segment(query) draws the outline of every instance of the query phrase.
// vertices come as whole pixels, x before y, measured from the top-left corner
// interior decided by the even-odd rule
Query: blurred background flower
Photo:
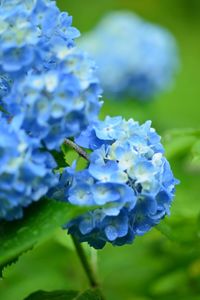
[[[129,11],[114,11],[105,15],[95,28],[88,33],[83,34],[81,38],[78,42],[81,47],[92,55],[96,62],[98,68],[98,72],[106,97],[116,97],[121,98],[129,96],[142,100],[147,100],[152,99],[155,95],[164,90],[169,88],[173,82],[179,66],[179,62],[178,51],[175,38],[167,29],[149,22],[134,14]]]

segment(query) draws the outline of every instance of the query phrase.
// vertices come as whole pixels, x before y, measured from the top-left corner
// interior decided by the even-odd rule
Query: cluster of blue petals
[[[0,219],[14,219],[22,216],[22,207],[26,207],[33,201],[39,200],[57,181],[52,169],[56,166],[51,156],[47,150],[58,149],[66,137],[74,137],[87,127],[90,122],[96,120],[101,104],[99,99],[101,91],[98,80],[95,75],[95,65],[84,52],[77,48],[74,41],[79,35],[79,31],[71,26],[73,18],[65,12],[60,12],[55,1],[47,0],[0,0],[0,7],[0,138]]]
[[[160,92],[170,87],[173,82],[174,76],[179,66],[178,54],[176,42],[173,36],[165,29],[147,22],[130,12],[123,11],[119,12],[112,12],[106,15],[96,27],[91,32],[84,34],[80,40],[80,45],[85,49],[90,52],[93,56],[98,66],[99,75],[104,90],[107,95],[113,97],[120,96],[128,96],[143,100],[150,99]]]
[[[20,129],[19,125],[15,122],[9,124],[6,119],[1,118],[0,114],[1,123],[0,121],[0,200],[0,219],[14,220],[23,216],[23,208],[27,206],[34,201],[36,201],[46,194],[51,187],[55,186],[57,179],[53,173],[53,168],[55,168],[56,164],[51,155],[47,152],[40,149],[38,140],[29,137],[24,130]]]
[[[1,106],[13,117],[21,118],[22,127],[32,135],[35,136],[43,142],[48,149],[52,149],[59,146],[65,137],[75,136],[81,132],[89,123],[95,119],[98,114],[101,104],[98,100],[100,92],[99,84],[97,79],[94,75],[94,63],[88,58],[86,54],[75,47],[73,40],[79,36],[78,30],[71,26],[72,21],[72,17],[65,12],[60,12],[54,1],[46,0],[8,1],[6,0],[1,2],[0,13],[0,94],[2,96],[0,102]]]
[[[82,242],[86,241],[95,248],[102,248],[108,241],[114,245],[120,245],[131,243],[136,235],[142,235],[155,225],[159,223],[162,218],[170,212],[170,207],[174,196],[175,186],[178,182],[173,175],[168,162],[164,155],[164,150],[159,136],[151,126],[151,122],[148,121],[142,125],[131,119],[127,121],[119,117],[108,117],[103,121],[99,121],[91,125],[76,139],[76,143],[82,147],[92,150],[89,158],[90,162],[87,168],[80,171],[76,171],[76,165],[66,169],[62,175],[58,186],[54,191],[54,197],[71,203],[77,205],[95,205],[102,206],[102,208],[95,209],[70,222],[67,226],[69,232],[78,238]]]

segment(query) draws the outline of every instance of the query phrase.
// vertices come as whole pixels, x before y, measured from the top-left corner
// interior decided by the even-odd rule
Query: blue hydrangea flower
[[[80,45],[92,55],[97,63],[99,76],[104,90],[107,95],[112,97],[119,96],[131,96],[140,99],[150,99],[163,90],[167,89],[173,81],[173,78],[179,66],[176,41],[172,35],[165,29],[147,22],[141,18],[130,12],[123,11],[119,12],[112,12],[103,17],[99,24],[91,32],[84,34],[80,40]]]
[[[76,49],[72,49],[64,62],[58,64],[56,68],[37,74],[33,74],[27,75],[25,79],[19,84],[14,84],[13,88],[10,94],[5,98],[6,102],[5,108],[12,115],[17,118],[21,117],[22,127],[33,136],[43,141],[48,149],[53,149],[58,148],[63,141],[65,137],[70,137],[79,134],[88,124],[89,120],[94,120],[98,114],[101,104],[97,99],[100,91],[99,85],[97,79],[92,77],[90,60],[87,59],[86,55]],[[13,98],[15,94],[16,105],[13,105]]]
[[[74,45],[74,39],[79,36],[79,31],[71,26],[72,18],[66,13],[60,12],[54,1],[48,0],[28,0],[24,1],[18,0],[11,1],[9,0],[1,1],[0,20],[1,29],[0,32],[1,48],[0,57],[0,67],[2,71],[9,72],[14,78],[25,75],[32,68],[36,70],[43,68],[45,63],[48,63],[51,58],[51,47],[55,44],[55,40],[65,43],[66,48]]]
[[[44,195],[57,183],[57,179],[53,172],[56,165],[48,150],[59,149],[65,137],[74,137],[87,127],[90,122],[96,120],[101,104],[99,97],[101,91],[98,80],[95,75],[95,66],[85,53],[75,46],[74,40],[79,36],[79,31],[72,26],[72,17],[65,12],[60,12],[55,1],[47,0],[0,0],[0,134],[1,138],[0,145],[0,219],[12,220],[22,216],[23,208],[27,206],[34,201],[38,201]]]
[[[72,220],[67,226],[69,233],[73,234],[82,242],[86,241],[92,246],[96,248],[102,248],[108,241],[114,245],[121,245],[132,242],[135,236],[142,235],[154,226],[159,223],[164,216],[169,214],[172,201],[174,196],[175,186],[178,182],[174,177],[169,164],[164,155],[164,150],[159,136],[151,126],[151,122],[148,121],[142,125],[131,119],[127,121],[119,117],[108,117],[103,121],[99,121],[90,125],[75,141],[78,145],[91,150],[90,161],[87,168],[81,171],[76,171],[75,163],[71,168],[67,168],[61,176],[60,182],[56,189],[52,192],[54,197],[60,200],[67,201],[76,205],[97,205],[103,207],[89,212],[76,219]]]
[[[59,147],[65,137],[73,137],[79,134],[89,123],[97,118],[101,104],[99,100],[101,91],[98,80],[94,74],[95,67],[94,62],[90,60],[86,54],[75,46],[74,39],[79,36],[79,31],[75,28],[71,26],[72,21],[72,17],[65,12],[60,12],[54,1],[46,0],[32,0],[22,1],[18,0],[12,1],[5,0],[1,2],[0,19],[0,104],[10,117],[14,118],[21,119],[21,127],[33,137],[37,137],[48,149],[54,149]]]
[[[39,150],[38,141],[29,137],[24,131],[17,127],[17,123],[9,123],[0,116],[0,137],[1,135],[0,144],[0,220],[2,219],[13,220],[21,217],[23,213],[23,208],[27,206],[34,201],[37,201],[48,192],[49,189],[57,183],[57,179],[53,172],[53,169],[56,165],[51,155],[47,152]]]

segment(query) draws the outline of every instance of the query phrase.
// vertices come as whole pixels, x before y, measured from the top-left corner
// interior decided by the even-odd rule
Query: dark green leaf
[[[64,168],[68,166],[69,166],[66,161],[64,157],[62,152],[59,152],[55,150],[52,150],[51,153],[53,156],[59,168]]]
[[[88,290],[84,292],[75,298],[75,300],[103,300],[103,298],[102,298],[100,290],[96,289],[92,290]]]
[[[52,292],[38,291],[30,295],[26,298],[23,300],[102,300],[102,297],[100,291],[97,289],[93,289],[95,290],[88,290],[80,294],[78,292],[74,291],[54,291]]]
[[[17,258],[21,254],[34,246],[38,242],[51,236],[55,229],[61,226],[66,223],[73,218],[88,210],[88,208],[83,208],[75,207],[67,203],[54,201],[54,200],[45,199],[41,201],[32,205],[26,210],[24,218],[20,220],[12,222],[0,222],[0,266],[2,266]]]
[[[58,291],[48,292],[42,291],[38,291],[30,295],[26,298],[23,300],[73,300],[77,296],[78,292],[74,291]]]
[[[166,274],[162,275],[155,281],[151,287],[151,291],[153,294],[161,297],[163,295],[175,292],[177,288],[177,286],[180,286],[187,283],[187,274],[186,272],[182,272],[182,270],[174,270],[176,271],[169,272]]]

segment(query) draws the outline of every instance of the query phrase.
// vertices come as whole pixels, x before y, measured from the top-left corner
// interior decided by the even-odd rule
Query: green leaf
[[[192,136],[180,136],[182,137],[177,137],[171,140],[172,139],[165,141],[167,140],[164,140],[164,144],[167,158],[169,159],[180,156],[184,156],[188,154],[188,152],[190,152],[192,147],[196,141],[197,140],[196,137]]]
[[[198,225],[199,219],[195,217],[184,217],[178,216],[180,217],[175,216],[177,217],[172,217],[168,219],[167,218],[158,225],[156,227],[158,230],[168,238],[173,241],[183,245],[187,245],[191,247],[200,243],[199,234],[199,227]]]
[[[3,266],[8,263],[14,260],[21,254],[31,248],[40,241],[45,239],[52,235],[55,230],[69,221],[73,218],[87,211],[89,207],[82,208],[76,207],[64,202],[59,202],[52,200],[48,199],[44,199],[39,202],[32,205],[27,209],[24,218],[20,220],[12,222],[0,222],[0,266]]]
[[[86,160],[78,154],[75,150],[71,148],[65,143],[64,142],[61,148],[64,156],[64,159],[68,165],[72,165],[72,164],[76,159],[76,168],[77,170],[81,170],[86,168],[88,163],[87,160]],[[85,152],[89,154],[90,152],[89,150],[85,149],[84,150]]]
[[[74,299],[77,300],[103,300],[102,295],[101,297],[101,293],[99,289],[96,289],[92,290],[88,290],[82,293]]]
[[[102,300],[102,297],[100,291],[97,289],[93,289],[95,290],[88,290],[80,294],[78,292],[74,291],[55,291],[51,292],[39,291],[33,293],[23,300]]]
[[[182,270],[174,270],[171,272],[169,272],[158,277],[158,279],[154,281],[151,287],[151,293],[152,291],[153,295],[160,296],[171,293],[175,293],[178,288],[184,284],[186,285],[187,283],[187,273],[182,271]]]
[[[63,143],[61,147],[61,149],[64,155],[67,155],[68,152],[72,150],[69,146],[70,145],[68,145],[65,143]]]
[[[30,295],[26,298],[23,300],[73,300],[77,296],[78,292],[74,291],[58,291],[48,292],[42,291],[38,291]]]
[[[200,157],[200,140],[198,140],[193,146],[192,150],[192,154],[195,158],[196,156]]]
[[[165,133],[165,137],[169,139],[170,138],[172,138],[184,136],[191,136],[200,137],[200,129],[190,128],[183,128],[181,129],[172,129],[170,130]]]
[[[187,128],[183,129],[174,129],[169,131],[164,134],[163,139],[163,143],[165,147],[167,157],[170,159],[173,157],[181,156],[183,155],[187,155],[189,151],[190,152],[191,152],[193,145],[199,140],[200,136],[200,130],[198,129],[190,129]]]
[[[64,168],[68,166],[69,166],[69,163],[68,165],[63,155],[63,152],[59,152],[55,150],[52,150],[51,153],[55,160],[59,168]]]

